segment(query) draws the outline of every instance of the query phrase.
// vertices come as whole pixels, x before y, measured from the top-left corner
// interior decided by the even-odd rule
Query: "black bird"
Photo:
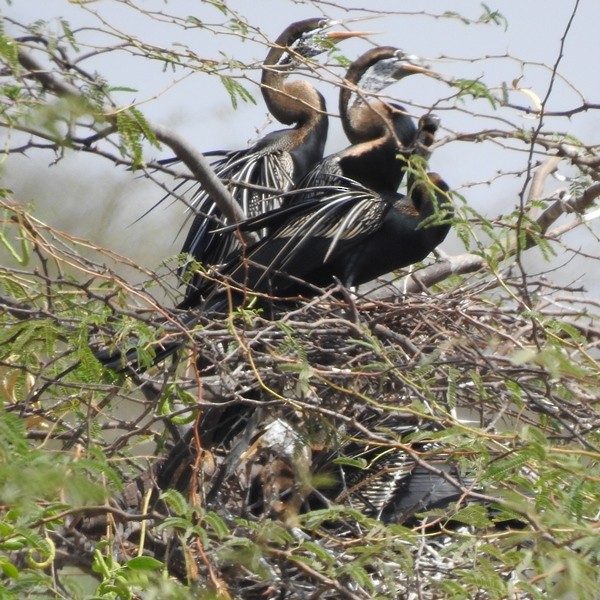
[[[270,234],[247,253],[238,255],[223,271],[236,288],[278,296],[313,295],[309,287],[297,281],[303,280],[318,288],[325,287],[337,279],[347,287],[359,285],[391,271],[420,261],[444,239],[449,229],[449,221],[426,227],[420,221],[432,221],[436,196],[447,214],[450,207],[447,184],[434,174],[426,184],[415,185],[410,181],[411,198],[407,199],[395,191],[401,182],[409,156],[414,153],[426,158],[438,125],[437,119],[430,115],[422,117],[418,130],[403,107],[368,97],[410,74],[421,73],[436,76],[433,72],[412,62],[415,58],[392,46],[370,49],[350,66],[340,96],[340,113],[347,136],[353,145],[324,159],[301,181],[300,189],[285,196],[284,207],[240,224],[241,229],[254,230],[260,227],[270,230]],[[224,310],[222,293],[205,306]],[[234,293],[234,304],[240,303]]]
[[[446,211],[450,208],[447,185],[436,175],[428,183],[416,186],[409,200],[394,192],[402,178],[409,152],[417,153],[430,145],[438,123],[433,116],[422,119],[418,131],[404,108],[364,97],[366,92],[372,94],[410,74],[432,72],[409,61],[414,59],[396,48],[384,47],[370,50],[353,63],[346,74],[347,83],[340,95],[340,112],[348,138],[356,144],[325,159],[305,181],[308,186],[320,181],[339,184],[335,187],[323,186],[291,193],[291,206],[260,215],[240,225],[241,229],[270,229],[272,234],[246,253],[239,250],[223,271],[227,279],[244,292],[233,294],[234,305],[241,303],[245,290],[279,296],[314,295],[316,289],[297,280],[303,280],[319,288],[329,285],[336,278],[349,287],[363,283],[395,269],[420,261],[444,239],[449,227],[448,222],[426,227],[421,225],[435,214],[435,196]],[[198,272],[179,308],[199,306],[202,296],[215,288],[214,272],[205,280]],[[132,351],[126,352],[126,358],[117,351],[98,356],[110,368],[139,367]],[[227,310],[228,295],[216,291],[204,306],[205,312]],[[155,363],[160,362],[180,345],[174,342],[155,347]],[[212,241],[234,239],[235,226],[213,232]],[[198,217],[195,222],[208,229],[212,220]],[[184,324],[191,325],[196,317],[184,317]],[[381,191],[376,192],[363,186],[363,182]],[[286,135],[296,130],[283,130]]]
[[[401,183],[408,158],[415,150],[420,131],[416,128],[413,120],[404,108],[397,104],[384,102],[373,95],[409,75],[418,73],[436,76],[433,72],[415,63],[416,57],[409,55],[397,48],[387,46],[370,49],[351,64],[340,92],[339,108],[341,121],[345,132],[352,146],[325,158],[311,170],[299,186],[307,188],[322,185],[337,185],[339,176],[349,178],[371,189],[378,190],[396,191]]]
[[[439,427],[422,423],[405,413],[365,407],[358,417],[362,430],[349,429],[325,443],[312,447],[304,434],[300,424],[280,418],[269,422],[268,416],[262,412],[259,418],[251,419],[252,407],[234,405],[237,421],[232,420],[233,410],[223,412],[217,428],[220,432],[217,440],[205,414],[196,425],[203,450],[211,450],[222,459],[211,480],[206,482],[206,503],[215,502],[226,477],[238,477],[242,471],[249,475],[239,487],[247,486],[245,511],[258,514],[267,510],[273,515],[284,516],[288,511],[293,514],[335,505],[343,505],[360,510],[364,515],[389,523],[402,523],[411,527],[419,522],[417,514],[434,509],[444,509],[464,496],[466,501],[470,501],[464,491],[473,487],[474,479],[467,473],[462,473],[457,463],[441,444],[423,440],[423,432],[429,430],[434,437]],[[161,489],[175,488],[184,493],[192,476],[196,454],[192,431],[173,448],[161,468],[157,481]],[[377,433],[378,443],[372,443],[361,433],[366,428]],[[212,407],[207,415],[214,417],[218,412],[218,407]],[[419,441],[410,441],[417,432]],[[383,438],[389,442],[389,447],[382,443]],[[311,480],[317,481],[316,488],[311,485]]]
[[[415,514],[437,508],[443,508],[459,499],[463,494],[462,489],[469,488],[474,483],[471,478],[460,473],[458,466],[443,453],[442,446],[434,442],[421,441],[410,442],[411,435],[429,430],[434,433],[438,427],[422,423],[405,413],[366,408],[358,419],[362,427],[377,432],[379,438],[386,438],[391,446],[369,443],[359,431],[351,431],[337,441],[334,448],[313,452],[311,470],[328,483],[317,490],[308,501],[312,509],[317,508],[319,504],[340,503],[352,506],[367,515],[387,523],[391,522],[414,524]],[[413,456],[396,446],[400,442],[421,458],[422,464],[418,464]],[[343,457],[354,459],[350,462],[335,460]],[[356,460],[362,461],[362,466],[357,466]]]
[[[270,113],[280,122],[294,127],[270,132],[249,148],[237,151],[212,152],[223,157],[212,164],[215,174],[228,183],[232,196],[248,217],[258,215],[278,205],[276,193],[291,189],[323,155],[328,129],[328,120],[324,97],[306,80],[286,81],[303,60],[312,58],[330,49],[338,40],[365,35],[358,32],[328,31],[336,22],[321,18],[312,18],[290,24],[276,40],[263,63],[261,91]],[[213,235],[211,231],[227,223],[218,206],[204,190],[198,189],[190,202],[196,214],[181,251],[191,256],[206,269],[222,264],[227,256],[240,245],[234,233]],[[192,275],[182,308],[193,306],[200,294],[196,288],[200,281]],[[188,262],[181,270],[180,275],[188,275],[189,266]]]
[[[246,221],[239,227],[246,229],[268,227],[273,232],[244,253],[240,253],[222,272],[232,289],[229,297],[238,306],[246,293],[253,293],[278,298],[310,296],[337,280],[346,287],[358,286],[385,274],[421,261],[444,240],[450,228],[450,219],[453,213],[448,186],[437,173],[429,173],[424,180],[413,185],[408,196],[386,191],[376,192],[349,180],[346,187],[323,187],[309,190],[310,198]],[[205,308],[220,311],[226,309],[225,292],[220,291],[207,301]]]
[[[405,161],[416,145],[417,131],[412,119],[400,105],[388,104],[372,96],[388,86],[411,74],[420,73],[435,75],[427,69],[415,63],[417,58],[393,47],[378,47],[368,51],[351,64],[348,70],[340,94],[340,116],[346,134],[353,146],[329,156],[316,164],[298,185],[305,187],[336,184],[338,176],[348,177],[368,187],[393,191],[397,189],[403,176]],[[198,241],[215,248],[221,246],[217,253],[222,260],[225,254],[237,246],[233,232],[211,235],[207,230],[215,224],[199,215],[195,220],[188,237],[202,233]],[[249,216],[260,214],[280,203],[279,198],[244,188],[241,192],[245,199],[253,196],[263,205],[250,205],[247,201],[242,203]],[[179,308],[189,308],[199,303],[201,296],[212,286],[203,285],[201,276],[197,275],[187,289],[185,299],[180,303]],[[269,95],[265,97],[270,110],[280,121],[284,119]],[[280,156],[272,153],[260,160],[272,160],[277,157],[276,164],[280,163]],[[212,249],[203,248],[204,261],[210,257]],[[265,138],[270,146],[280,131]],[[298,130],[282,130],[286,138],[291,138],[291,132],[298,134]],[[286,84],[288,88],[297,84],[310,87],[306,81]],[[304,145],[302,151],[305,156],[310,148]],[[184,251],[191,252],[186,241]],[[311,134],[319,135],[317,126]],[[198,259],[203,258],[196,252],[192,252]],[[279,185],[284,191],[289,185]],[[310,166],[308,161],[304,161],[304,166]],[[268,174],[272,169],[264,169]],[[271,76],[271,71],[264,72]]]
[[[444,240],[449,230],[453,210],[448,186],[436,173],[429,173],[426,179],[410,186],[409,196],[389,191],[375,192],[351,180],[338,179],[347,186],[326,186],[308,190],[310,197],[246,221],[236,227],[251,229],[269,228],[273,232],[246,252],[241,250],[219,274],[231,287],[228,293],[213,277],[206,285],[212,292],[203,306],[205,314],[226,312],[230,308],[241,305],[248,293],[269,296],[269,302],[259,303],[270,308],[270,300],[312,296],[336,280],[347,287],[357,286],[395,270],[421,261]],[[105,349],[96,353],[97,358],[109,369],[140,371],[136,350]],[[153,364],[158,364],[181,346],[179,341],[153,345]],[[418,139],[426,149],[437,126],[435,119],[426,118],[422,122]],[[194,313],[186,313],[181,320],[183,326],[190,326],[198,319]],[[293,192],[302,196],[307,190]]]

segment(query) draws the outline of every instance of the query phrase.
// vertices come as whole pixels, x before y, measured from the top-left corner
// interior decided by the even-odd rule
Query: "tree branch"
[[[221,181],[213,171],[206,157],[180,136],[170,129],[158,124],[150,124],[152,129],[158,140],[170,147],[173,151],[184,163],[219,207],[228,220],[235,224],[244,220],[246,216],[239,204],[235,202]],[[246,243],[252,243],[258,239],[253,232],[239,232]]]
[[[57,77],[50,71],[46,69],[34,58],[20,46],[18,48],[18,58],[20,65],[28,71],[33,79],[37,80],[42,85],[44,89],[58,96],[74,96],[80,98],[84,97],[79,88],[68,83]]]
[[[552,224],[563,214],[569,212],[581,213],[591,206],[596,198],[600,196],[600,183],[595,183],[584,191],[580,196],[572,198],[566,201],[558,200],[551,205],[537,218],[536,222],[540,228],[541,233],[545,233]]]
[[[542,198],[544,194],[544,187],[546,180],[551,173],[555,171],[562,159],[560,156],[552,156],[544,161],[536,170],[532,178],[531,185],[528,196],[528,203],[531,204],[534,200]]]
[[[215,174],[205,156],[199,152],[190,144],[175,132],[161,125],[149,123],[150,128],[158,140],[167,145],[188,168],[215,202],[226,217],[234,224],[243,221],[246,217],[240,205],[234,201],[224,184]],[[74,97],[82,99],[86,98],[79,88],[64,81],[53,73],[46,69],[33,57],[20,46],[18,52],[19,63],[29,72],[30,76],[41,84],[44,89],[60,97]],[[243,241],[248,244],[254,243],[257,238],[253,232],[240,232]],[[112,124],[116,124],[116,112],[112,109],[104,113],[104,118]]]
[[[478,271],[486,265],[486,261],[480,256],[468,253],[458,255],[445,257],[444,260],[437,262],[419,271],[410,274],[403,278],[398,284],[400,288],[406,293],[414,293],[430,287],[456,274],[464,274]]]

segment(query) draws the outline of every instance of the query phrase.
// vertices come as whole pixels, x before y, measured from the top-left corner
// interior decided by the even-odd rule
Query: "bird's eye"
[[[331,23],[329,19],[322,19],[317,22],[315,27],[310,31],[306,32],[304,37],[309,38],[316,38],[321,35],[323,31],[329,27]]]
[[[404,60],[406,56],[406,52],[401,49],[397,49],[394,54],[395,58],[399,60]]]

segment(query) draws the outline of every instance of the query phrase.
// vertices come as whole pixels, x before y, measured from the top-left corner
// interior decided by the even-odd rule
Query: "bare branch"
[[[555,171],[562,159],[556,155],[545,160],[536,170],[532,178],[528,196],[528,202],[530,205],[533,201],[543,197],[544,190],[544,186],[549,175]]]
[[[444,259],[417,272],[407,276],[398,283],[399,287],[407,293],[414,293],[430,287],[445,280],[453,275],[472,273],[481,269],[486,265],[486,261],[480,256],[466,253],[461,255],[444,257]]]
[[[233,200],[227,189],[213,171],[208,160],[190,144],[176,133],[161,125],[149,123],[149,126],[158,139],[171,148],[178,158],[182,160],[218,205],[225,216],[233,223],[240,222],[245,219],[245,215],[239,204]],[[19,63],[30,72],[31,76],[35,79],[48,91],[62,97],[70,97],[85,98],[81,91],[76,87],[64,81],[46,69],[34,58],[20,46],[18,53]],[[245,243],[250,244],[257,240],[256,235],[251,232],[239,232]],[[105,112],[104,117],[115,126],[116,123],[116,114],[114,110]]]
[[[592,205],[596,198],[600,197],[600,183],[596,183],[585,190],[580,196],[567,200],[557,200],[552,204],[537,218],[536,222],[540,229],[541,233],[546,233],[551,225],[564,214],[572,212],[579,213],[583,212]],[[529,237],[525,248],[528,249],[536,245],[534,237]]]

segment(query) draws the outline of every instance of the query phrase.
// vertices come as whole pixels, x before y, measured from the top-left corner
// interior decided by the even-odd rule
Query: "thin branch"
[[[217,204],[225,216],[233,223],[241,222],[245,219],[245,215],[239,204],[233,200],[227,189],[213,171],[208,160],[189,143],[175,132],[161,125],[148,123],[150,128],[156,136],[158,140],[170,147],[179,159],[180,158]],[[43,67],[30,53],[19,47],[18,52],[19,63],[48,91],[62,97],[73,97],[85,99],[85,95],[76,87],[64,81]],[[257,240],[256,235],[251,232],[239,232],[245,244],[252,244]],[[111,124],[116,125],[116,113],[113,109],[105,112],[104,116]]]

